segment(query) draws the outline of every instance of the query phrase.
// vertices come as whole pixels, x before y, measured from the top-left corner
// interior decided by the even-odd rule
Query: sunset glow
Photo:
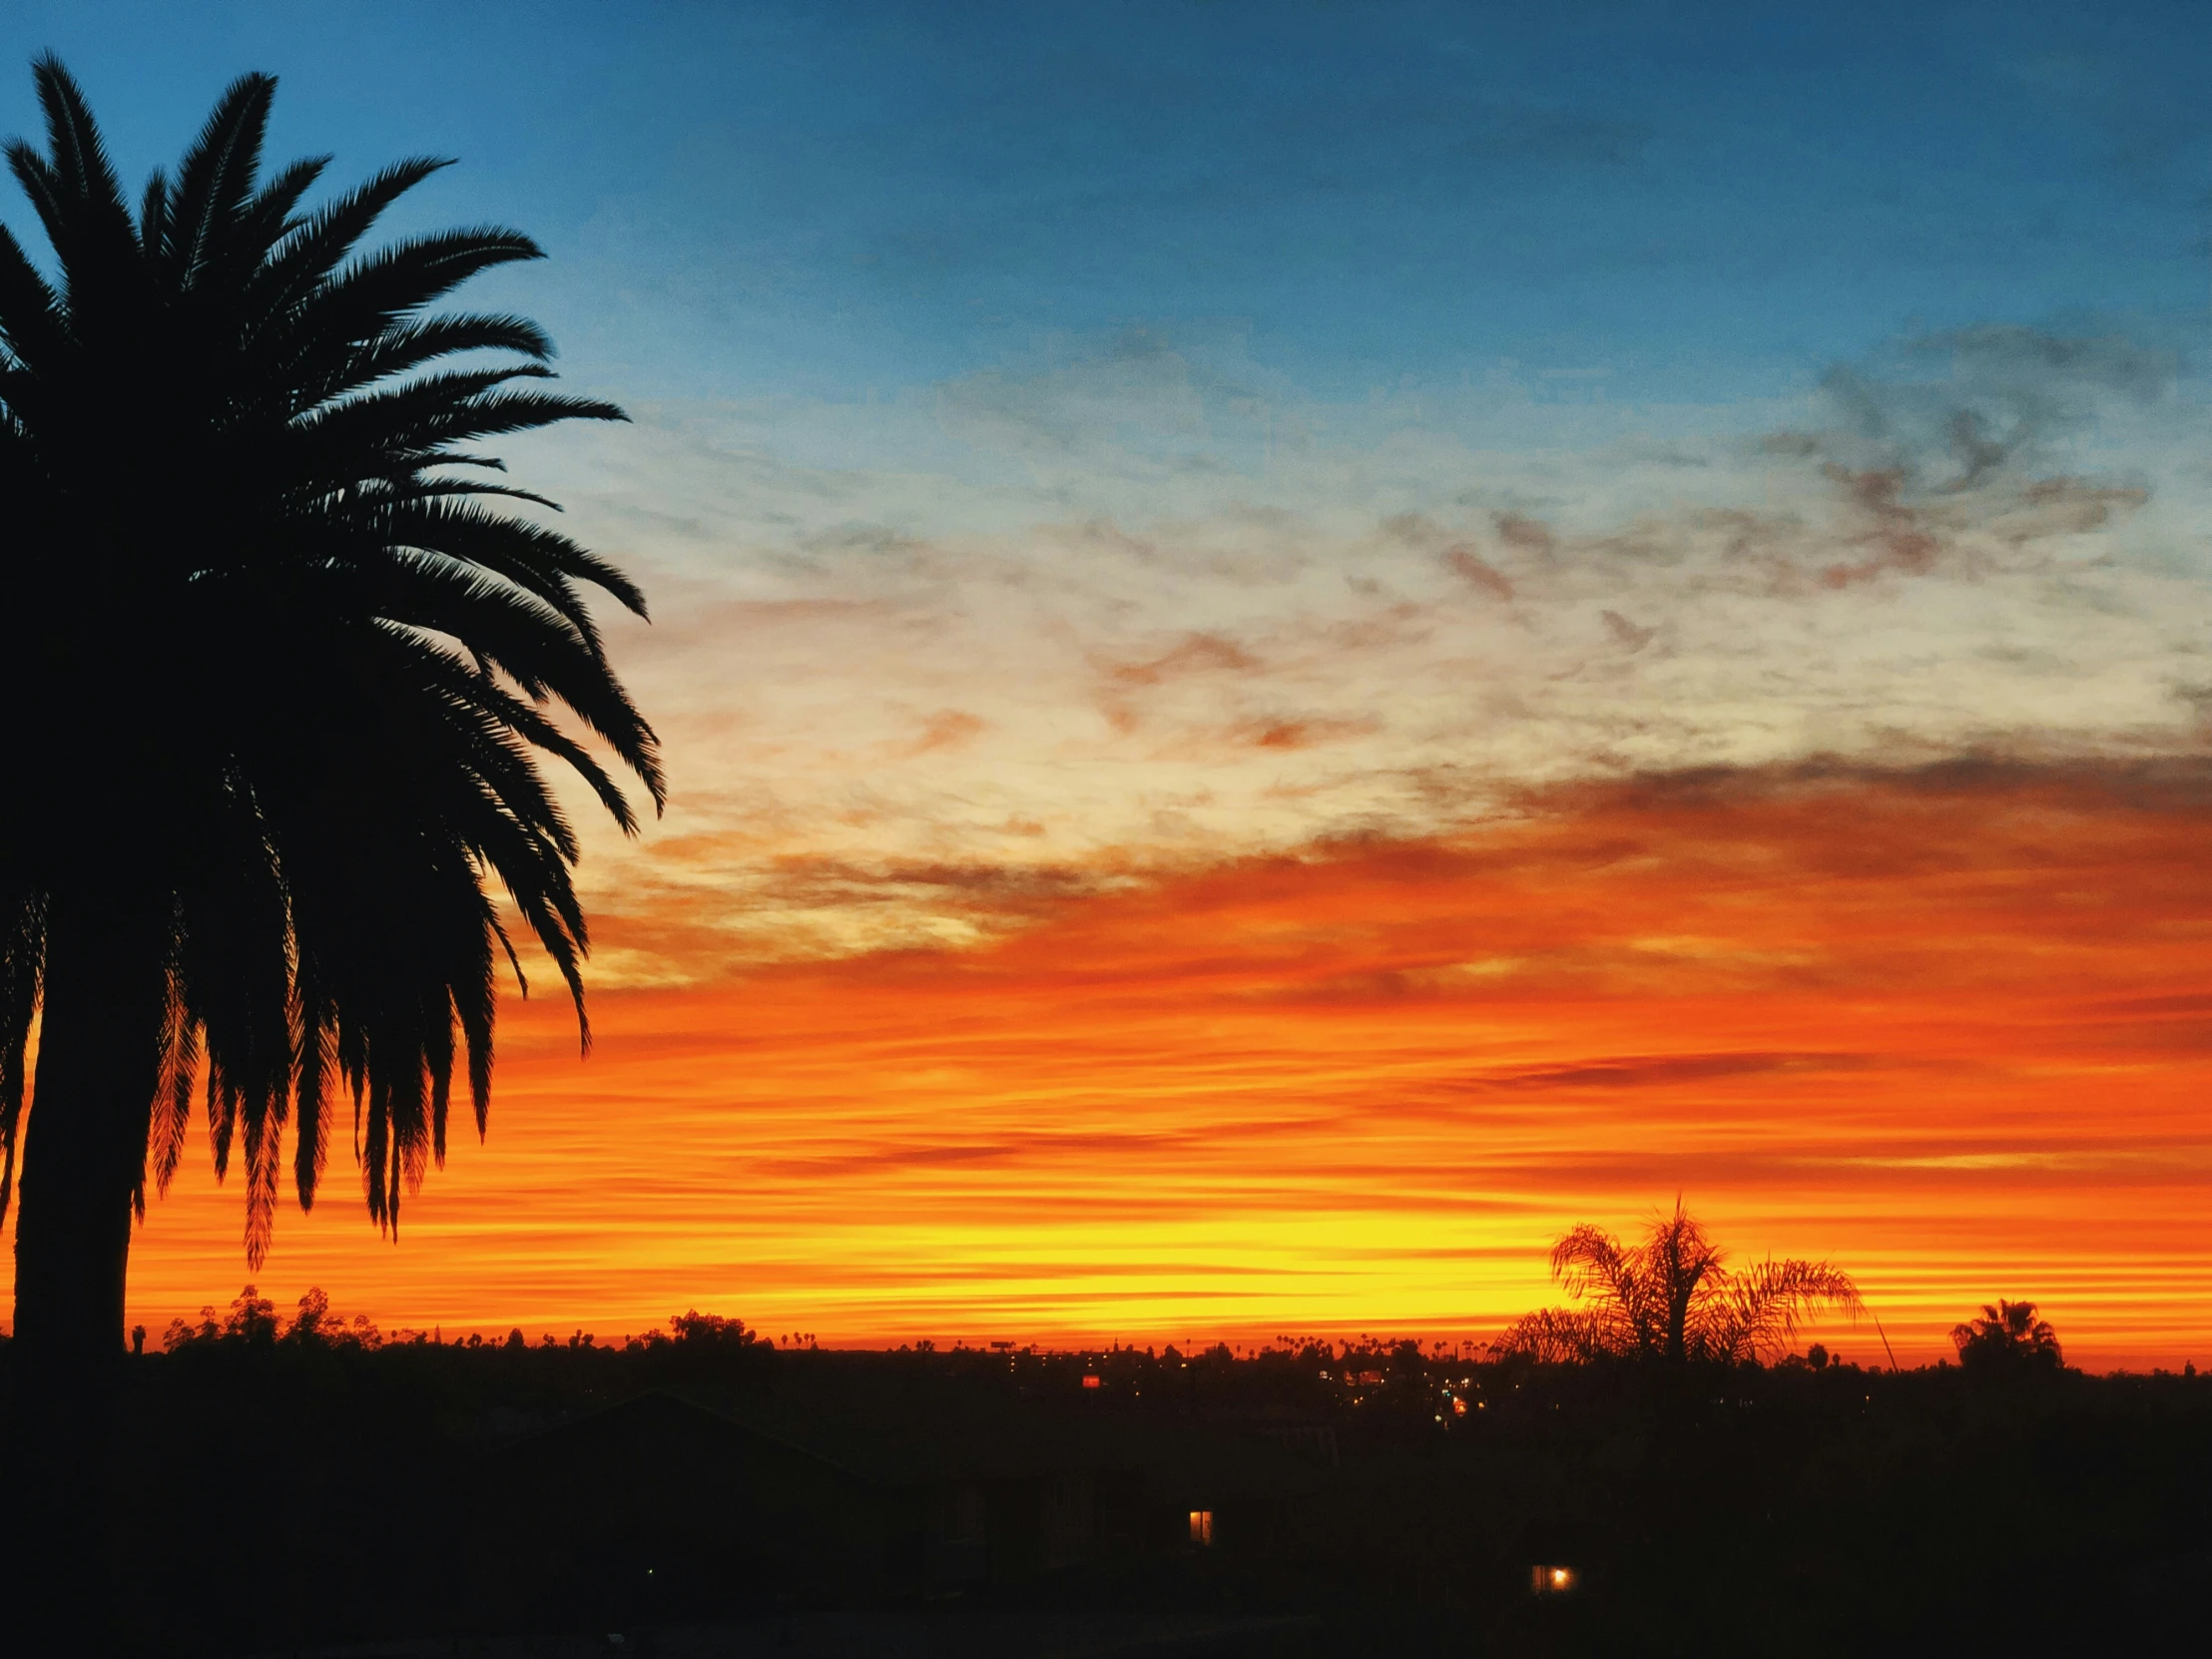
[[[330,150],[348,181],[399,155],[458,155],[378,231],[512,223],[547,253],[472,280],[460,300],[541,320],[560,348],[558,389],[628,411],[492,441],[518,489],[645,591],[651,622],[598,606],[609,662],[659,735],[668,809],[630,839],[562,773],[591,934],[588,1057],[549,963],[503,991],[488,1138],[465,1130],[379,1238],[340,1136],[311,1214],[283,1201],[258,1288],[286,1306],[312,1286],[387,1329],[623,1337],[693,1307],[828,1345],[1255,1342],[1364,1334],[1476,1344],[1550,1300],[1549,1243],[1584,1221],[1625,1233],[1679,1196],[1733,1255],[1832,1261],[1882,1321],[1809,1333],[1856,1363],[1931,1364],[1982,1303],[2030,1299],[2090,1369],[2212,1359],[2212,360],[2206,333],[2204,18],[2033,5],[1864,17],[1803,8],[1200,7],[814,8],[767,4],[500,12],[223,7],[220,27],[151,6],[39,22],[102,110],[126,181],[175,153],[240,69],[279,75],[270,163]],[[242,1193],[217,1185],[196,1119],[191,1153],[134,1238],[128,1303],[153,1338],[248,1282]],[[40,121],[15,73],[0,133]]]
[[[404,1212],[398,1244],[379,1243],[336,1192],[312,1217],[286,1216],[264,1290],[289,1298],[311,1282],[391,1325],[621,1335],[695,1303],[830,1342],[1157,1341],[1370,1332],[1478,1339],[1549,1295],[1540,1264],[1550,1237],[1582,1218],[1626,1226],[1680,1190],[1741,1250],[1833,1257],[1857,1274],[1903,1363],[1933,1358],[1961,1309],[2028,1283],[2086,1363],[2180,1363],[2212,1320],[2212,1265],[2199,1239],[2208,1181],[2198,1116],[2212,1068],[2212,872],[2203,859],[2212,792],[2154,769],[1967,766],[1891,779],[1834,772],[1698,777],[1532,798],[1518,816],[1451,840],[1348,844],[1216,866],[1120,895],[1079,899],[993,947],[752,971],[684,989],[611,992],[596,1002],[597,1052],[581,1065],[559,1005],[510,1006],[491,1140],[461,1147]],[[158,1326],[239,1277],[238,1204],[193,1169],[152,1213],[135,1261],[135,1316]],[[1833,1347],[1873,1360],[1880,1340],[1871,1328],[1824,1332]]]

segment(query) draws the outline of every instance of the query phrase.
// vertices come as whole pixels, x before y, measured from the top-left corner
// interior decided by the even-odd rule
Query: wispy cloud
[[[1695,767],[1769,767],[1818,755],[1893,765],[1973,752],[2104,757],[2197,754],[2212,701],[2204,414],[2179,392],[2173,353],[2108,332],[2066,337],[1990,327],[1903,343],[1745,429],[1739,413],[1549,403],[1507,373],[1488,386],[1408,389],[1357,408],[1298,399],[1235,344],[1129,335],[1090,352],[1070,346],[891,405],[669,408],[611,447],[604,433],[555,452],[578,527],[645,571],[661,622],[615,629],[620,658],[668,740],[676,786],[665,835],[721,854],[682,858],[596,841],[586,875],[603,910],[679,887],[734,960],[991,937],[1004,913],[894,871],[934,864],[1159,871],[1352,833],[1431,834],[1499,809],[1519,788]],[[793,860],[883,872],[873,883],[792,883]]]

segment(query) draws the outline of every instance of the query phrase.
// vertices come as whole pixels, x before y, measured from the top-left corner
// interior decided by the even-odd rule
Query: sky
[[[379,1240],[335,1173],[313,1215],[283,1214],[259,1286],[399,1326],[621,1335],[694,1305],[828,1343],[1177,1341],[1371,1333],[1477,1341],[1550,1298],[1544,1249],[1582,1220],[1626,1232],[1680,1194],[1738,1255],[1824,1256],[1856,1275],[1884,1325],[1822,1333],[1851,1357],[1927,1361],[1983,1301],[2031,1297],[2092,1366],[2212,1361],[2212,876],[2205,873],[2212,536],[2212,118],[2198,88],[2212,17],[2188,6],[1190,5],[1168,6],[1,6],[0,129],[35,131],[27,59],[52,46],[84,82],[128,177],[175,157],[232,74],[280,76],[273,155],[331,151],[341,180],[414,152],[458,157],[391,224],[512,223],[548,251],[466,295],[545,322],[569,388],[621,401],[634,421],[513,444],[514,471],[646,585],[653,623],[609,620],[615,658],[667,745],[670,809],[638,841],[587,833],[594,1054],[556,1000],[507,1001],[489,1138],[457,1147]],[[198,1162],[148,1214],[133,1256],[131,1313],[156,1331],[243,1284],[243,1201]]]

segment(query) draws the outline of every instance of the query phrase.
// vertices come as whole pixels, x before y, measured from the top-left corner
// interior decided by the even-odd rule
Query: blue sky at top
[[[422,194],[417,220],[502,219],[539,236],[556,259],[481,295],[526,304],[556,329],[574,379],[633,398],[885,395],[1037,351],[1142,327],[1172,338],[1234,335],[1253,359],[1319,398],[1481,376],[1503,361],[1555,395],[1712,404],[1782,394],[1902,334],[1988,321],[2123,328],[2187,347],[2212,289],[2212,104],[2201,94],[2212,16],[2206,7],[1946,6],[920,5],[76,5],[6,7],[0,127],[33,128],[25,59],[52,45],[88,84],[128,176],[175,156],[227,77],[251,65],[281,74],[277,151],[335,150],[341,179],[409,151],[449,152],[466,164]]]

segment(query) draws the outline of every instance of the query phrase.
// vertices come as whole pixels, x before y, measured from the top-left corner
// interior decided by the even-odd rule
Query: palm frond
[[[276,81],[266,74],[242,75],[226,90],[179,166],[174,191],[160,220],[161,236],[158,242],[143,236],[148,256],[163,263],[167,282],[187,290],[199,282],[205,266],[226,248],[228,230],[242,217],[254,193]]]
[[[1825,1263],[1769,1259],[1727,1278],[1697,1336],[1709,1358],[1733,1362],[1775,1357],[1789,1349],[1803,1323],[1835,1312],[1855,1323],[1864,1310],[1860,1295],[1851,1277]]]
[[[135,230],[103,138],[79,86],[51,53],[34,62],[34,82],[47,125],[49,155],[43,156],[19,140],[5,150],[10,166],[41,222],[60,265],[71,313],[96,317],[114,314],[124,294],[141,288],[143,276]]]
[[[1595,1311],[1559,1308],[1534,1311],[1514,1323],[1490,1345],[1490,1354],[1497,1359],[1523,1358],[1544,1364],[1576,1364],[1621,1354],[1616,1330]]]
[[[291,324],[303,302],[321,286],[393,203],[436,172],[454,164],[448,159],[417,157],[392,164],[287,230],[274,247],[263,267],[249,279],[244,297],[254,310],[274,324]],[[263,343],[257,334],[251,344]]]
[[[0,226],[0,341],[17,361],[46,361],[55,355],[64,337],[59,297],[35,268],[17,240],[5,226]]]

